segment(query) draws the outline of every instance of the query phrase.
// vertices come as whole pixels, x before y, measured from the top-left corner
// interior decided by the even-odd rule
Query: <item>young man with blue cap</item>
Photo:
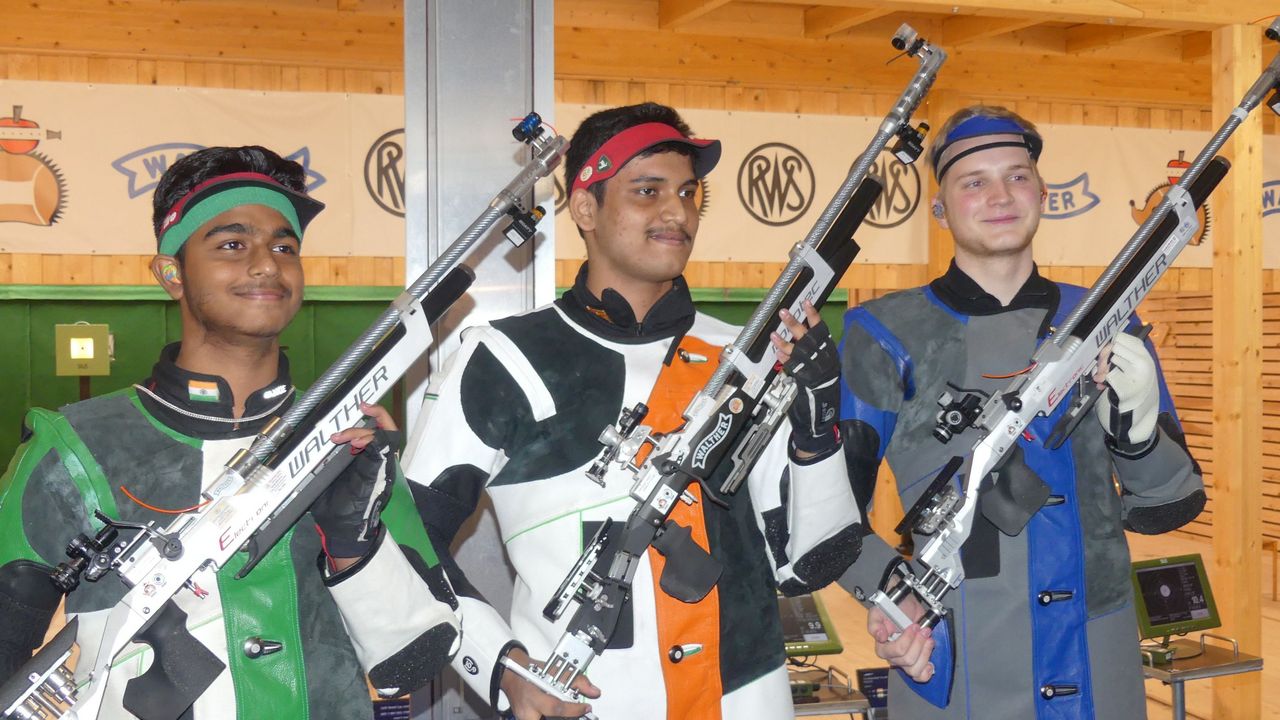
[[[724,568],[715,587],[696,603],[678,600],[659,579],[668,560],[653,547],[644,553],[616,631],[587,670],[591,685],[578,678],[586,701],[572,704],[552,697],[501,664],[505,655],[523,665],[548,658],[576,608],[551,623],[541,613],[604,520],[624,523],[635,505],[630,474],[612,468],[597,485],[585,474],[602,450],[597,437],[624,409],[646,402],[645,424],[662,433],[675,430],[692,395],[709,381],[721,350],[739,331],[696,310],[683,274],[699,229],[698,182],[720,159],[719,141],[695,138],[673,108],[647,103],[595,112],[574,133],[565,162],[568,208],[586,244],[587,257],[573,286],[553,304],[469,330],[450,364],[433,379],[429,399],[406,456],[405,470],[437,548],[447,548],[486,494],[492,500],[505,546],[517,573],[510,621],[494,610],[446,556],[463,615],[463,642],[453,666],[475,691],[519,720],[582,716],[589,707],[606,720],[782,718],[793,715],[775,587],[792,594],[818,589],[837,578],[856,554],[861,525],[835,434],[839,357],[815,310],[808,308],[808,327],[786,315],[796,343],[774,342],[782,362],[801,388],[800,397],[741,488],[722,508],[689,487],[696,504],[677,503],[671,518]]]
[[[49,576],[77,532],[92,536],[101,525],[95,510],[123,522],[168,525],[176,515],[199,507],[202,492],[237,450],[247,446],[268,420],[288,410],[296,395],[279,337],[299,309],[305,287],[299,254],[305,229],[324,206],[306,194],[303,168],[262,147],[215,147],[181,158],[164,173],[153,197],[153,224],[159,250],[150,268],[181,310],[182,339],[162,350],[151,377],[126,389],[50,411],[35,408],[26,417],[23,440],[0,486],[0,681],[11,677],[39,646],[61,597]],[[446,663],[459,634],[446,584],[395,462],[399,434],[384,408],[364,406],[380,428],[335,433],[333,443],[349,443],[356,458],[311,508],[311,516],[292,529],[245,579],[234,579],[240,564],[234,560],[219,572],[217,585],[175,595],[176,606],[186,614],[185,629],[199,644],[198,663],[182,663],[192,676],[168,679],[183,691],[157,696],[148,669],[158,655],[145,645],[127,646],[110,675],[100,718],[180,717],[198,720],[261,717],[357,718],[372,714],[364,673],[379,690],[397,694],[421,687]],[[66,597],[66,615],[78,618],[79,682],[92,666],[108,615],[127,590],[117,579],[83,583]]]
[[[868,627],[878,654],[902,671],[891,676],[889,700],[894,716],[945,720],[976,718],[1057,718],[1123,720],[1146,717],[1125,530],[1147,534],[1168,532],[1194,519],[1206,503],[1200,470],[1188,451],[1151,345],[1120,333],[1093,379],[1110,387],[1097,404],[1096,421],[1087,418],[1057,451],[1043,443],[1069,402],[1062,402],[1054,416],[1033,421],[1001,473],[1015,463],[1049,486],[1048,501],[1024,509],[1001,493],[983,490],[971,536],[962,549],[966,580],[945,598],[949,616],[929,631],[913,625],[892,641],[897,629],[879,609],[868,609]],[[1000,392],[1083,295],[1083,288],[1048,281],[1038,274],[1031,250],[1046,191],[1036,165],[1044,144],[1034,124],[1001,107],[973,106],[959,111],[942,127],[930,157],[940,189],[931,207],[934,219],[955,238],[955,257],[947,272],[926,286],[889,295],[849,311],[842,346],[842,422],[846,460],[862,503],[869,502],[881,461],[889,462],[904,508],[912,507],[948,460],[972,448],[979,431],[969,427],[944,444],[934,434],[942,393]],[[866,602],[900,558],[885,542],[870,534],[860,557],[839,582],[858,599]],[[923,609],[913,597],[900,604],[907,616],[919,619]],[[1013,514],[1026,522],[1019,528],[1000,520]]]

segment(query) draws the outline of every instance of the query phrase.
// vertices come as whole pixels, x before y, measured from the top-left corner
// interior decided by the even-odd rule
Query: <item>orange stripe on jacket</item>
[[[666,691],[668,720],[717,720],[721,719],[720,630],[718,588],[714,588],[699,603],[687,604],[667,595],[658,585],[666,559],[651,547],[648,552],[652,569],[657,620],[658,647],[663,654],[661,661]],[[717,367],[720,348],[695,338],[685,337],[678,346],[687,352],[707,357],[707,363],[688,363],[675,356],[670,365],[662,368],[647,403],[650,410],[643,421],[657,432],[669,432],[679,427],[683,420],[682,414],[695,393],[705,385]],[[693,540],[704,549],[709,550],[699,485],[691,484],[687,491],[700,501],[691,506],[678,501],[669,519],[690,529]],[[673,663],[666,654],[671,647],[694,643],[703,645],[700,653],[685,656],[679,663]]]

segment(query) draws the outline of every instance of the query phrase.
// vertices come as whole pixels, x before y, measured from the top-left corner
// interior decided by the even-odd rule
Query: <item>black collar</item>
[[[173,343],[163,349],[150,377],[140,385],[161,399],[157,401],[146,392],[139,391],[138,396],[148,411],[168,426],[186,435],[203,439],[222,439],[247,435],[257,431],[272,417],[281,413],[291,405],[294,395],[287,358],[282,351],[279,355],[276,380],[246,397],[243,418],[250,418],[267,413],[263,418],[230,423],[190,416],[173,408],[178,408],[194,415],[225,419],[233,419],[234,398],[228,383],[220,376],[195,373],[180,367],[176,363],[181,343]]]
[[[957,267],[953,259],[945,274],[931,282],[929,287],[940,300],[953,310],[964,315],[991,315],[1026,308],[1043,308],[1051,312],[1056,310],[1060,299],[1059,289],[1054,283],[1040,276],[1034,263],[1030,275],[1007,306],[1001,304],[999,300],[987,292],[969,276]]]
[[[637,321],[631,306],[621,294],[611,288],[606,288],[601,299],[596,297],[586,286],[587,265],[584,261],[580,269],[574,285],[555,303],[576,323],[595,334],[610,340],[625,342],[647,342],[664,338],[683,336],[692,326],[696,311],[686,282],[681,275],[674,279],[672,288],[655,303],[642,321]]]

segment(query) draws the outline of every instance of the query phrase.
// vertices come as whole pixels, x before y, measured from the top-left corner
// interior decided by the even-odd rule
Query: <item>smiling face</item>
[[[180,283],[166,284],[166,288],[179,299],[183,312],[184,338],[195,332],[233,344],[250,341],[272,340],[281,333],[297,313],[302,300],[304,281],[299,252],[299,239],[290,224],[277,210],[261,205],[241,205],[219,214],[196,230],[184,246]]]
[[[691,157],[674,152],[660,152],[646,157],[635,157],[606,183],[603,202],[598,203],[590,192],[583,189],[575,190],[570,204],[575,221],[582,230],[589,260],[590,284],[614,288],[626,295],[626,288],[648,285],[669,286],[672,280],[682,273],[689,259],[699,224],[699,216],[695,198],[698,187]]]
[[[1044,185],[1027,150],[1022,147],[997,147],[979,151],[962,158],[948,169],[942,179],[936,201],[943,205],[944,212],[938,223],[953,234],[957,259],[971,258],[975,260],[1003,256],[1030,255],[1032,239],[1038,227],[1044,195]],[[944,161],[972,147],[1005,140],[1017,142],[1020,138],[1014,135],[987,135],[960,141],[948,148]]]

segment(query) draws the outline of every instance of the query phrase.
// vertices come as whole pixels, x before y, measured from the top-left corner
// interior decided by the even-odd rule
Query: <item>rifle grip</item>
[[[155,657],[147,672],[127,682],[123,698],[123,707],[142,720],[177,720],[204,693],[226,666],[215,655],[192,636],[186,627],[187,615],[172,600],[163,606],[161,612],[140,630],[133,640],[148,645]]]

